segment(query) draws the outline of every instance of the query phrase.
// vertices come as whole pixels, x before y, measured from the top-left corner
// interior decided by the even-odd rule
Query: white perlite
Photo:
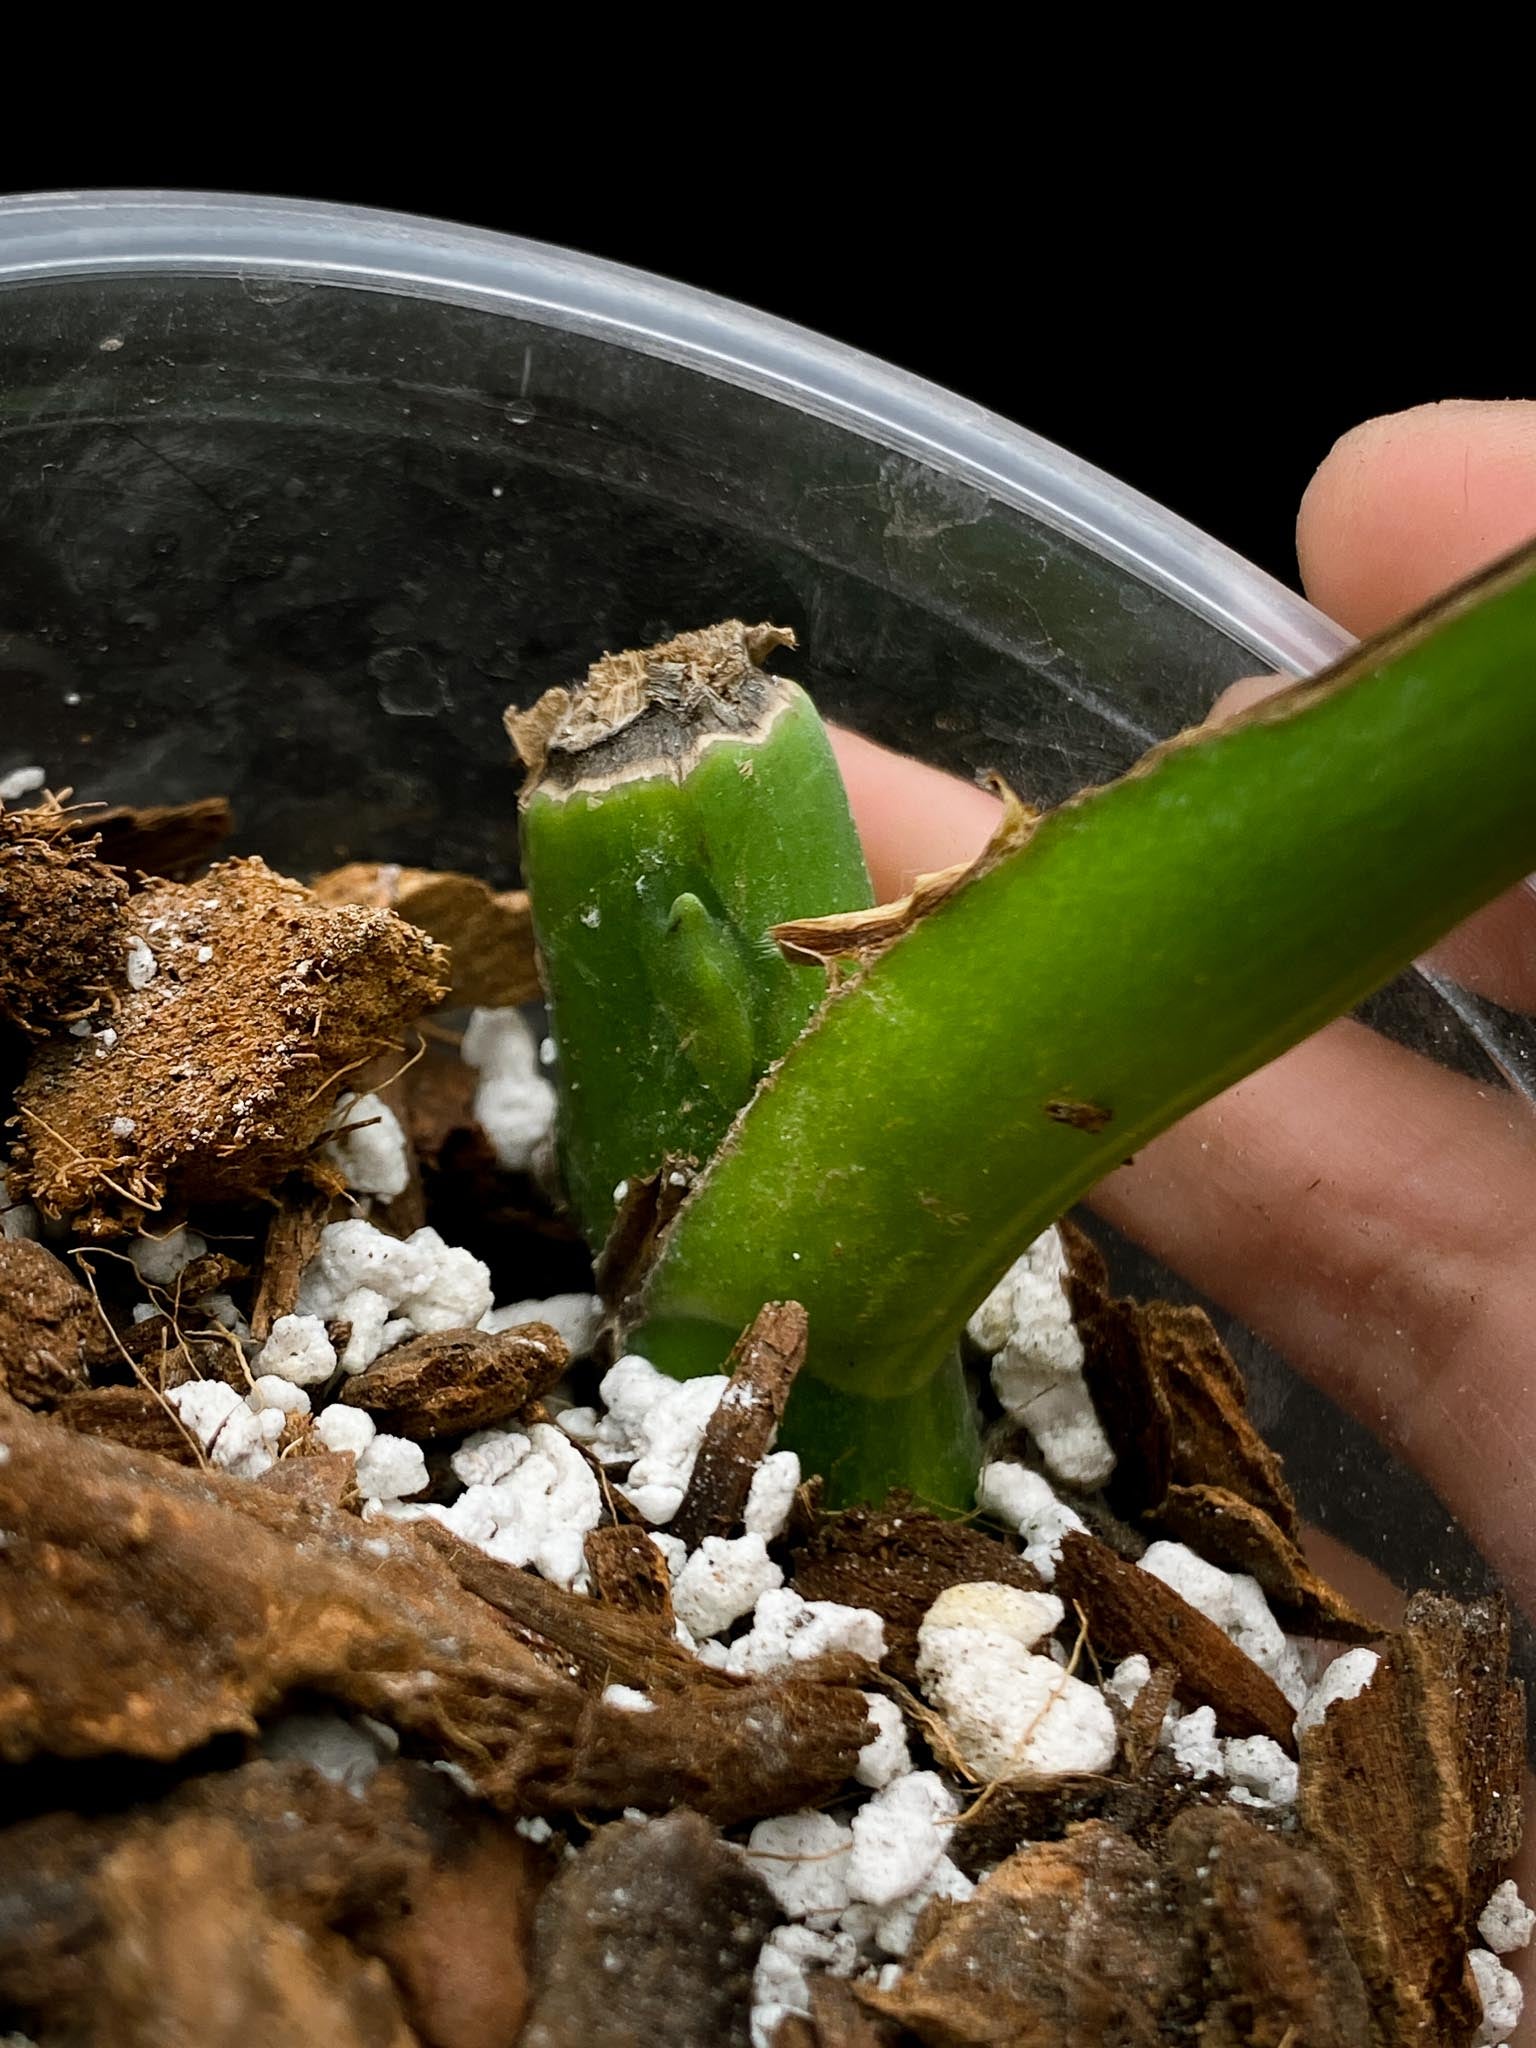
[[[866,1692],[863,1697],[876,1733],[859,1751],[855,1774],[858,1783],[879,1790],[912,1769],[903,1715],[895,1702],[884,1695]]]
[[[730,1645],[726,1669],[749,1676],[768,1676],[832,1652],[847,1652],[877,1664],[885,1657],[884,1622],[875,1612],[826,1601],[807,1602],[790,1588],[765,1591],[755,1606],[752,1630]]]
[[[481,1331],[494,1334],[532,1322],[542,1322],[555,1329],[566,1345],[572,1361],[586,1358],[595,1343],[603,1320],[602,1302],[596,1294],[565,1293],[542,1299],[528,1299],[490,1310],[481,1318],[477,1326]]]
[[[1151,1676],[1150,1661],[1138,1652],[1126,1658],[1117,1664],[1105,1683],[1105,1690],[1113,1695],[1128,1712],[1132,1708]]]
[[[337,1368],[337,1357],[322,1320],[318,1316],[289,1314],[276,1319],[266,1342],[253,1362],[253,1371],[260,1375],[280,1377],[299,1386],[319,1385],[328,1380]]]
[[[1179,1766],[1195,1780],[1226,1775],[1221,1745],[1216,1735],[1215,1711],[1207,1704],[1174,1720],[1167,1730],[1167,1745]]]
[[[1084,1531],[1086,1524],[1071,1507],[1059,1501],[1045,1477],[1011,1460],[985,1464],[978,1479],[977,1498],[979,1508],[1016,1530],[1024,1545],[1024,1556],[1046,1584],[1052,1583],[1060,1560],[1062,1539],[1068,1531]]]
[[[581,1592],[586,1589],[585,1537],[602,1519],[602,1501],[597,1481],[584,1459],[557,1427],[540,1423],[523,1432],[485,1430],[472,1434],[452,1457],[452,1469],[467,1489],[450,1507],[431,1505],[419,1511],[435,1518],[463,1540],[510,1564],[530,1567],[557,1583]]]
[[[706,1426],[730,1381],[724,1375],[709,1375],[682,1382],[671,1380],[638,1354],[627,1354],[616,1362],[599,1385],[606,1412],[600,1417],[588,1408],[569,1408],[559,1417],[560,1427],[590,1450],[605,1465],[630,1465],[621,1491],[649,1523],[665,1525],[676,1512],[688,1484]]]
[[[158,971],[158,965],[155,955],[144,939],[135,935],[126,942],[125,972],[129,988],[135,991],[142,990],[154,980]]]
[[[345,1092],[337,1098],[333,1128],[339,1133],[323,1146],[323,1155],[342,1175],[347,1188],[354,1192],[390,1200],[404,1192],[410,1181],[410,1153],[406,1135],[393,1111],[376,1094],[358,1095]]]
[[[1296,1719],[1295,1730],[1298,1739],[1308,1730],[1321,1724],[1329,1708],[1337,1702],[1357,1697],[1370,1683],[1379,1665],[1379,1653],[1366,1648],[1355,1648],[1347,1651],[1331,1662],[1308,1693]]]
[[[762,1594],[783,1585],[783,1569],[769,1557],[763,1537],[755,1532],[736,1538],[706,1536],[686,1560],[672,1587],[674,1613],[695,1639],[716,1636],[754,1608]]]
[[[282,1411],[270,1407],[253,1411],[235,1389],[215,1380],[193,1380],[170,1390],[165,1398],[197,1438],[214,1466],[238,1477],[257,1478],[276,1462],[272,1447],[281,1433],[285,1419]]]
[[[35,1208],[25,1202],[13,1202],[10,1197],[4,1170],[0,1168],[0,1238],[37,1240],[40,1230],[40,1218]]]
[[[1468,1957],[1482,2005],[1482,2019],[1474,2039],[1475,2048],[1497,2048],[1506,2042],[1518,2024],[1523,2011],[1523,1990],[1517,1977],[1488,1950],[1473,1948]]]
[[[1222,1744],[1225,1773],[1231,1787],[1231,1797],[1236,1803],[1275,1808],[1293,1806],[1297,1800],[1299,1781],[1298,1765],[1270,1738],[1261,1735],[1243,1738],[1229,1738]]]
[[[305,1762],[334,1782],[341,1783],[360,1797],[389,1751],[369,1729],[336,1713],[287,1713],[262,1732],[260,1744],[262,1755],[273,1762]]]
[[[337,1453],[350,1453],[359,1458],[372,1443],[377,1433],[372,1417],[364,1410],[344,1403],[334,1403],[321,1410],[315,1420],[314,1432],[330,1452]]]
[[[644,1692],[613,1682],[605,1687],[601,1695],[602,1703],[627,1711],[636,1712],[650,1712],[655,1710],[656,1703]]]
[[[261,1375],[254,1379],[247,1403],[253,1410],[272,1409],[284,1415],[308,1415],[312,1406],[303,1387],[280,1375]]]
[[[1536,1925],[1536,1913],[1523,1902],[1514,1880],[1505,1880],[1495,1889],[1477,1923],[1478,1931],[1490,1950],[1502,1955],[1521,1950],[1528,1945]]]
[[[1072,1320],[1065,1288],[1067,1261],[1059,1232],[1052,1227],[1035,1240],[971,1317],[966,1332],[979,1349],[993,1355],[992,1382],[1003,1408],[1029,1430],[1052,1477],[1090,1492],[1103,1484],[1113,1471],[1115,1459],[1083,1380],[1084,1350]]]
[[[184,1225],[160,1237],[144,1235],[131,1240],[127,1248],[128,1254],[141,1279],[149,1285],[170,1285],[187,1266],[208,1252],[207,1241],[200,1235]]]
[[[928,1903],[935,1898],[962,1903],[975,1892],[975,1884],[944,1854],[923,1882],[912,1892],[872,1918],[871,1939],[890,1958],[904,1957],[910,1947],[917,1920]],[[855,1908],[851,1907],[843,1917],[843,1926],[849,1927]]]
[[[851,1828],[829,1814],[808,1810],[759,1822],[752,1830],[745,1849],[746,1857],[768,1886],[785,1917],[830,1927],[849,1902],[848,1868],[854,1840]]]
[[[1230,1574],[1207,1562],[1183,1544],[1161,1540],[1150,1545],[1139,1565],[1214,1622],[1257,1666],[1271,1677],[1293,1708],[1300,1709],[1308,1693],[1297,1652],[1271,1613],[1259,1583],[1246,1574]]]
[[[434,1228],[423,1227],[404,1240],[394,1239],[361,1218],[326,1225],[316,1254],[302,1275],[296,1307],[298,1314],[351,1325],[351,1335],[339,1363],[351,1374],[365,1370],[385,1349],[413,1334],[475,1327],[491,1306],[492,1294],[487,1266],[460,1248],[448,1246]]]
[[[408,1439],[376,1432],[357,1458],[356,1482],[360,1493],[367,1499],[390,1501],[402,1499],[425,1489],[430,1479],[420,1445]]]
[[[551,1143],[556,1107],[556,1091],[540,1069],[537,1039],[518,1009],[475,1009],[462,1042],[461,1056],[480,1076],[474,1099],[474,1115],[504,1172],[529,1172],[541,1164]]]
[[[958,1800],[935,1771],[905,1773],[875,1794],[851,1817],[852,1850],[847,1862],[846,1881],[849,1900],[885,1909],[913,1893],[928,1879],[945,1853],[959,1808]]]
[[[825,1933],[804,1925],[790,1924],[775,1928],[763,1945],[755,1968],[751,2024],[753,2048],[771,2048],[780,2024],[791,2015],[810,2016],[810,1980],[814,1974],[851,1975],[859,1963],[858,1944],[851,1935],[842,1932]]]
[[[743,1528],[770,1542],[778,1538],[786,1527],[801,1480],[801,1464],[796,1452],[776,1450],[762,1459],[752,1479],[743,1514]]]
[[[10,804],[43,788],[46,781],[46,770],[40,765],[28,765],[12,770],[0,779],[0,803]]]
[[[977,1776],[986,1780],[1024,1774],[1043,1776],[1107,1770],[1114,1757],[1118,1738],[1113,1712],[1098,1690],[1062,1670],[1049,1655],[1034,1655],[1034,1645],[1062,1622],[1063,1604],[1053,1596],[987,1583],[949,1588],[932,1604],[919,1629],[917,1671],[924,1693],[946,1723],[962,1758]]]

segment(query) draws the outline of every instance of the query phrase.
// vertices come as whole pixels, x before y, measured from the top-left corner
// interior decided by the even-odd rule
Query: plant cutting
[[[851,852],[846,803],[809,728],[807,702],[756,665],[787,636],[732,625],[598,665],[583,690],[556,692],[510,723],[530,774],[522,804],[523,843],[557,1046],[570,1061],[562,1101],[563,1150],[587,1225],[609,1221],[615,1188],[684,1166],[693,1184],[616,1311],[648,1356],[679,1376],[716,1371],[740,1327],[770,1298],[802,1301],[812,1336],[788,1437],[843,1498],[871,1497],[896,1482],[955,1508],[968,1504],[975,1471],[954,1347],[968,1315],[1028,1242],[1138,1146],[1383,983],[1458,919],[1536,862],[1536,823],[1527,765],[1536,728],[1536,574],[1527,551],[1314,680],[1294,686],[1223,729],[1187,734],[1155,750],[1121,780],[1038,817],[1013,799],[991,846],[973,867],[924,880],[905,903],[870,910]],[[805,983],[821,961],[830,972],[816,1013]],[[685,822],[670,839],[656,828],[661,811]],[[600,1101],[586,1076],[594,1057],[606,1080]],[[773,821],[754,849],[753,818]]]

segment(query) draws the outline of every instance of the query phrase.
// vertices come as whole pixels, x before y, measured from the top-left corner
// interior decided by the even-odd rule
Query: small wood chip
[[[68,1395],[59,1403],[58,1418],[67,1427],[83,1434],[108,1438],[126,1446],[165,1457],[184,1465],[198,1465],[201,1461],[186,1428],[180,1424],[164,1400],[146,1386],[94,1386]]]
[[[600,1294],[615,1318],[622,1321],[627,1305],[637,1296],[652,1266],[667,1228],[688,1194],[697,1164],[684,1156],[668,1154],[654,1173],[629,1177],[612,1226],[595,1263],[595,1281]]]
[[[1119,1775],[1074,1774],[1047,1779],[1021,1777],[998,1781],[960,1817],[950,1844],[949,1855],[967,1875],[978,1877],[1030,1842],[1062,1840],[1086,1822],[1103,1822],[1146,1847],[1154,1844],[1184,1805],[1200,1795],[1188,1777],[1171,1764],[1154,1774],[1134,1781]]]
[[[685,1495],[669,1527],[691,1551],[708,1535],[727,1537],[738,1532],[753,1479],[776,1434],[789,1394],[806,1354],[809,1323],[799,1302],[767,1302],[736,1344],[726,1363],[731,1382],[708,1421]]]
[[[1457,1751],[1470,1828],[1469,1864],[1473,1915],[1480,1913],[1492,1889],[1522,1845],[1524,1821],[1526,1699],[1524,1683],[1510,1679],[1511,1625],[1507,1603],[1493,1596],[1463,1603],[1442,1595],[1419,1593],[1409,1604],[1404,1624],[1439,1669],[1453,1703]]]
[[[1390,1640],[1368,1687],[1354,1698],[1337,1701],[1302,1740],[1298,1815],[1305,1835],[1328,1869],[1338,1894],[1342,1925],[1374,2009],[1373,2048],[1414,2048],[1470,2040],[1480,2007],[1466,1965],[1473,1824],[1467,1798],[1461,1724],[1445,1668],[1440,1630],[1409,1627]]]
[[[591,1587],[590,1598],[598,1604],[656,1619],[670,1634],[673,1622],[669,1574],[661,1552],[642,1527],[618,1522],[589,1532],[584,1547]]]
[[[301,1179],[286,1181],[273,1195],[274,1209],[268,1226],[250,1320],[253,1337],[264,1343],[276,1320],[295,1311],[302,1273],[316,1253],[325,1224],[342,1211],[342,1206],[330,1192]]]
[[[340,1400],[371,1413],[381,1429],[424,1442],[462,1434],[514,1419],[558,1381],[568,1362],[568,1349],[556,1331],[546,1324],[532,1322],[496,1334],[468,1329],[422,1334],[392,1349],[365,1372],[345,1381]]]
[[[956,1584],[991,1580],[1028,1590],[1039,1590],[1041,1579],[1014,1548],[976,1528],[895,1501],[880,1511],[857,1508],[823,1519],[814,1535],[795,1551],[791,1584],[803,1598],[867,1608],[882,1616],[886,1626],[887,1654],[884,1668],[908,1685],[916,1684],[917,1633],[924,1615],[941,1592]]]
[[[1238,1495],[1266,1513],[1287,1538],[1296,1540],[1299,1524],[1294,1498],[1284,1478],[1282,1461],[1264,1442],[1247,1413],[1245,1389],[1241,1373],[1203,1310],[1153,1301],[1137,1306],[1137,1325],[1144,1356],[1166,1390],[1173,1416],[1173,1483],[1218,1486]]]
[[[1384,1625],[1372,1621],[1310,1568],[1302,1552],[1263,1509],[1231,1492],[1216,1486],[1172,1486],[1156,1515],[1160,1529],[1221,1568],[1253,1576],[1264,1590],[1278,1618],[1289,1632],[1358,1644],[1372,1641],[1384,1632]]]
[[[101,1346],[103,1328],[92,1296],[43,1245],[24,1239],[0,1238],[0,1389],[30,1408],[50,1408],[86,1384],[88,1363]]]
[[[406,868],[390,864],[354,863],[320,876],[311,886],[323,902],[390,909],[451,950],[453,983],[446,1001],[453,1007],[518,1007],[541,998],[529,897],[524,891],[495,892],[481,879],[460,873]]]
[[[1147,1772],[1157,1755],[1163,1721],[1174,1698],[1177,1679],[1172,1667],[1160,1664],[1154,1669],[1124,1717],[1121,1729],[1121,1757],[1124,1770],[1132,1777],[1140,1778]]]
[[[754,1971],[761,1944],[780,1917],[764,1880],[696,1814],[681,1812],[648,1824],[619,1822],[600,1830],[555,1879],[539,1908],[535,1997],[521,2048],[633,2048],[666,2042],[668,2048],[748,2048]]]
[[[1294,1711],[1274,1682],[1211,1621],[1153,1575],[1116,1557],[1108,1547],[1080,1531],[1065,1535],[1054,1590],[1081,1607],[1093,1645],[1101,1658],[1122,1658],[1139,1652],[1176,1672],[1176,1696],[1184,1705],[1212,1705],[1222,1732],[1233,1735],[1265,1734],[1294,1756]]]
[[[130,874],[184,881],[204,867],[235,827],[233,814],[227,798],[209,797],[172,805],[146,806],[83,807],[69,816],[69,832],[75,840],[96,839],[99,859]]]

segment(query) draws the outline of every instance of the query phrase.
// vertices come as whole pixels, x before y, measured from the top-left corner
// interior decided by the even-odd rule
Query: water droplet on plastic
[[[505,417],[514,424],[521,425],[531,423],[536,417],[536,407],[524,396],[520,396],[507,402],[503,409]]]
[[[447,681],[422,650],[414,647],[386,647],[377,651],[367,663],[367,672],[377,685],[377,702],[386,714],[399,717],[431,716],[448,707],[451,702]]]

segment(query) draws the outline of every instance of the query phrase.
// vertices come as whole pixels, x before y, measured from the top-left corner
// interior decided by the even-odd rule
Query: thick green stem
[[[691,1372],[713,1368],[763,1300],[793,1296],[809,1311],[811,1373],[869,1404],[922,1387],[947,1356],[965,1318],[1025,1244],[1098,1180],[1172,1122],[1361,999],[1469,911],[1536,864],[1536,552],[1529,552],[1406,628],[1223,728],[1159,748],[1121,781],[1068,803],[1016,837],[843,986],[756,1094],[673,1224],[649,1283],[639,1343],[660,1363]]]
[[[732,624],[598,664],[581,690],[555,692],[508,723],[531,772],[522,797],[522,853],[560,1063],[560,1151],[568,1195],[591,1245],[600,1247],[613,1221],[619,1184],[653,1172],[669,1154],[705,1163],[763,1073],[799,1035],[825,991],[823,970],[785,962],[769,934],[777,922],[868,905],[871,887],[833,754],[815,709],[797,685],[766,675],[758,664],[792,635]]]

